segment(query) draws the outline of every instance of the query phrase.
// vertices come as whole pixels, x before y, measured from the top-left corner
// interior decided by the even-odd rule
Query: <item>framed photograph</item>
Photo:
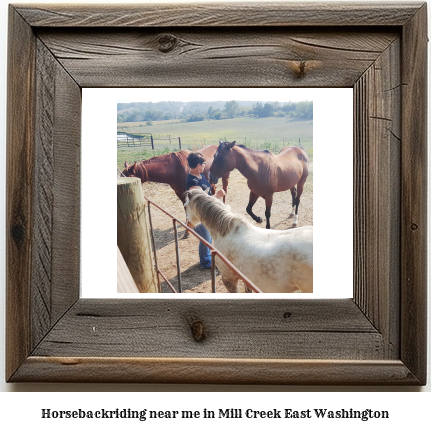
[[[223,199],[234,215],[241,216],[241,226],[246,226],[255,259],[241,259],[244,253],[238,252],[233,262],[263,293],[250,299],[298,297],[293,291],[302,291],[301,299],[333,298],[353,298],[353,177],[351,171],[353,163],[353,88],[153,88],[82,89],[82,136],[81,169],[82,185],[94,182],[95,159],[100,167],[117,165],[118,181],[123,182],[123,175],[135,177],[141,181],[145,198],[153,203],[147,213],[148,219],[141,229],[153,232],[154,242],[146,241],[151,252],[144,255],[160,272],[160,291],[165,295],[180,291],[198,297],[215,289],[217,296],[210,295],[207,299],[233,298],[225,287],[218,263],[214,279],[211,268],[202,271],[198,250],[199,240],[191,233],[186,235],[184,203],[185,184],[189,169],[187,158],[191,152],[201,152],[206,157],[203,175],[208,181],[220,139],[234,143],[230,152],[240,157],[247,156],[248,163],[222,177],[215,186],[219,190],[223,188],[228,193]],[[161,297],[156,291],[157,278],[152,269],[145,269],[136,253],[144,247],[129,252],[128,238],[135,238],[134,232],[124,233],[127,222],[136,227],[138,218],[117,216],[117,185],[113,176],[95,194],[92,187],[82,187],[81,195],[81,298],[124,298],[122,276],[117,287],[115,253],[94,253],[94,242],[102,250],[115,250],[112,244],[118,244],[138,284],[151,274],[149,288],[142,289],[146,297]],[[253,212],[261,219],[255,221],[247,211],[250,193],[246,176],[252,158],[260,160],[261,166],[280,159],[287,165],[283,158],[291,152],[297,157],[295,147],[300,147],[307,157],[306,178],[301,192],[296,223],[300,229],[294,232],[295,215],[289,181],[297,182],[298,176],[283,184],[284,191],[274,192],[270,213],[272,237],[287,246],[290,235],[313,229],[310,261],[314,263],[309,274],[312,285],[301,285],[305,279],[302,270],[299,278],[291,278],[290,289],[287,281],[292,270],[287,264],[289,249],[274,250],[271,255],[263,257],[255,232],[266,236],[266,201],[260,197],[253,206]],[[337,176],[344,179],[337,188],[344,202],[337,206],[336,216],[328,207],[327,187],[333,180],[333,171],[325,168],[331,165],[337,166]],[[334,260],[342,270],[332,273],[330,284],[323,282],[312,283],[314,279],[323,281]],[[213,237],[213,245],[222,252],[228,248],[219,245],[220,238]],[[244,283],[239,279],[236,286],[239,292],[244,292]],[[335,236],[331,227],[336,222],[337,229],[344,234]],[[127,291],[129,299],[138,288],[132,285]],[[280,269],[269,274],[263,268],[275,266]],[[245,266],[250,263],[257,268],[253,275]],[[94,214],[103,214],[103,219],[95,223]],[[165,211],[177,219],[176,235],[172,219]],[[241,251],[245,246],[243,237],[239,242]],[[228,233],[231,244],[237,239]],[[227,112],[226,106],[235,108],[232,112]],[[327,151],[328,145],[339,150]],[[124,202],[131,202],[126,192]],[[158,259],[150,259],[153,251]],[[275,265],[276,258],[284,264]],[[274,186],[267,181],[266,189]],[[177,266],[177,249],[180,271]],[[120,228],[115,229],[119,219]]]
[[[426,385],[427,211],[427,4],[409,2],[396,4],[362,3],[276,3],[120,5],[10,5],[9,14],[7,137],[7,257],[6,380],[10,382],[108,382],[343,385]],[[334,172],[325,188],[327,207],[335,215],[329,229],[335,237],[346,235],[344,228],[337,229],[337,206],[347,199],[339,189],[349,180],[353,184],[352,251],[352,279],[344,282],[353,287],[352,298],[324,298],[260,297],[253,295],[182,297],[89,298],[82,294],[82,190],[97,192],[113,169],[95,161],[94,179],[83,181],[82,99],[86,89],[167,89],[241,88],[279,90],[303,88],[352,89],[353,135],[348,175],[337,175],[337,164],[325,162],[325,168]],[[341,264],[335,258],[317,282],[329,286],[338,276]],[[101,246],[95,241],[90,250],[97,256]],[[343,149],[329,144],[325,150],[336,153]]]

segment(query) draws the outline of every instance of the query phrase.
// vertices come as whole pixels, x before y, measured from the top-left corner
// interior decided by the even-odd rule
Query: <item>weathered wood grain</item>
[[[17,10],[31,26],[38,27],[184,27],[226,27],[253,26],[257,27],[268,26],[393,26],[403,25],[413,17],[421,3],[412,2],[396,3],[347,2],[319,3],[306,2],[302,3],[277,2],[271,3],[216,3],[209,2],[192,4],[164,4],[139,6],[131,4],[125,5],[42,5],[16,5]]]
[[[354,263],[355,285],[355,299],[360,307],[381,333],[388,337],[389,357],[396,358],[399,354],[399,337],[391,329],[396,321],[399,311],[399,294],[393,286],[399,285],[399,269],[398,258],[399,254],[400,206],[400,183],[399,168],[401,164],[400,119],[401,93],[400,62],[400,38],[394,41],[364,73],[355,86],[354,100],[355,106],[355,123],[354,208],[354,239],[355,257]]]
[[[290,358],[385,359],[384,340],[381,335],[351,300],[281,301],[246,301],[212,300],[208,301],[196,300],[187,301],[149,299],[139,300],[80,300],[49,333],[33,353],[38,356],[116,356],[163,357],[222,357],[259,359],[266,358]],[[191,324],[199,320],[206,335],[202,342],[197,342],[193,336]]]
[[[17,14],[11,9],[11,21],[9,59],[8,158],[7,169],[9,206],[11,210],[8,223],[11,236],[8,242],[8,303],[23,302],[10,319],[10,325],[17,329],[17,333],[10,332],[11,352],[18,351],[17,356],[12,352],[6,373],[11,373],[45,335],[50,328],[79,297],[80,187],[80,89],[69,75]]]
[[[14,377],[16,381],[69,382],[105,382],[108,375],[110,382],[129,383],[143,382],[150,383],[172,383],[241,384],[265,384],[280,385],[288,382],[294,385],[314,384],[319,385],[417,385],[418,381],[400,360],[369,361],[365,360],[290,360],[286,359],[260,360],[244,360],[220,358],[125,358],[45,357],[29,357]]]
[[[42,43],[37,39],[37,73],[35,123],[36,140],[35,144],[34,201],[34,236],[32,297],[35,305],[32,311],[32,329],[33,345],[37,344],[55,322],[79,297],[79,288],[80,176],[79,172],[80,156],[79,135],[75,130],[80,128],[80,89]]]
[[[399,264],[400,242],[399,238],[401,202],[401,184],[399,170],[402,155],[401,130],[401,93],[402,89],[401,74],[401,39],[399,38],[390,45],[382,54],[373,66],[380,91],[375,90],[375,111],[373,115],[373,120],[375,132],[373,137],[376,142],[379,154],[378,159],[379,182],[375,184],[378,214],[388,214],[378,218],[378,229],[376,233],[379,243],[377,265],[381,262],[386,262],[386,271],[376,266],[375,272],[379,287],[374,297],[375,310],[372,319],[377,322],[380,330],[387,338],[388,342],[387,346],[393,358],[399,358],[400,338],[397,323],[399,319],[400,305],[400,292],[392,287],[400,285],[400,271]]]
[[[402,152],[403,156],[401,170],[402,179],[401,190],[401,293],[401,358],[417,377],[424,381],[426,377],[426,363],[427,339],[426,326],[420,323],[426,320],[427,280],[427,238],[428,234],[427,201],[427,179],[428,175],[427,158],[427,91],[423,90],[427,79],[427,8],[425,3],[414,17],[403,29],[403,39],[404,53],[402,65]]]
[[[82,87],[103,86],[107,87],[166,86],[209,86],[235,86],[239,87],[260,86],[320,87],[324,86],[351,87],[398,35],[393,32],[324,32],[265,28],[253,31],[247,29],[224,31],[219,29],[195,30],[156,31],[151,29],[116,32],[108,31],[85,31],[79,32],[43,30],[37,34]]]
[[[32,266],[32,300],[33,306],[32,315],[32,345],[36,345],[45,335],[52,325],[51,318],[51,300],[53,229],[53,217],[52,210],[54,202],[53,182],[54,156],[54,130],[55,114],[53,110],[48,108],[55,106],[55,86],[53,82],[56,72],[56,60],[40,42],[36,41],[37,50],[36,63],[36,86],[39,90],[35,108],[36,140],[34,148],[35,156],[34,188],[35,192],[34,201],[34,220],[35,220],[33,261]]]
[[[53,107],[55,120],[53,132],[54,151],[53,190],[54,195],[53,214],[53,226],[51,308],[51,319],[53,325],[79,297],[80,281],[80,228],[81,176],[80,172],[81,156],[81,89],[67,71],[57,62],[54,79],[52,83],[55,87],[55,102]]]
[[[32,306],[31,284],[33,233],[33,215],[34,191],[32,187],[34,168],[33,158],[34,114],[36,108],[34,99],[36,46],[32,30],[14,10],[10,10],[9,17],[10,35],[8,49],[8,70],[7,129],[6,182],[6,280],[7,288],[6,297],[7,305],[6,322],[7,326],[6,343],[7,354],[6,365],[6,374],[9,378],[30,353],[32,346],[30,315]]]

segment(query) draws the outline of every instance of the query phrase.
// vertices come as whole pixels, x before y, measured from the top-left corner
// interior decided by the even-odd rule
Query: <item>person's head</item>
[[[202,153],[198,152],[192,152],[192,153],[188,155],[187,160],[188,164],[191,169],[194,169],[199,165],[205,166],[203,165],[207,162],[205,162],[205,157]]]

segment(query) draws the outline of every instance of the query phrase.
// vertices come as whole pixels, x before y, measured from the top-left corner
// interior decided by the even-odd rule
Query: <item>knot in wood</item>
[[[188,323],[190,327],[193,339],[197,342],[201,342],[205,340],[206,336],[206,330],[204,325],[202,321],[194,316],[188,316],[187,319]]]
[[[176,36],[169,34],[163,34],[165,35],[161,35],[157,38],[158,50],[164,53],[167,53],[171,51],[178,45],[179,41],[179,40]]]
[[[292,315],[292,313],[290,312],[285,312],[283,315],[284,318],[286,319],[291,317]]]
[[[411,230],[417,230],[418,229],[418,225],[416,223],[412,223],[411,226]]]
[[[19,223],[14,223],[11,227],[11,235],[13,239],[17,245],[21,245],[24,241],[26,235],[25,228],[22,223],[18,222]]]
[[[292,68],[296,76],[300,79],[304,77],[305,77],[306,73],[307,63],[306,61],[302,61],[298,62],[295,62]]]

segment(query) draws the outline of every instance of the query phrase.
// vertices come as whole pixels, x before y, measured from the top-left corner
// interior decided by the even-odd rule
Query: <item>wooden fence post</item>
[[[179,149],[181,149],[181,141],[180,137],[178,138],[179,142]]]
[[[143,197],[141,186],[141,182],[139,178],[129,178],[121,177],[117,179],[117,244],[134,280],[137,287],[141,293],[155,293],[159,292],[155,269],[153,264],[151,243],[146,216],[147,207]]]

